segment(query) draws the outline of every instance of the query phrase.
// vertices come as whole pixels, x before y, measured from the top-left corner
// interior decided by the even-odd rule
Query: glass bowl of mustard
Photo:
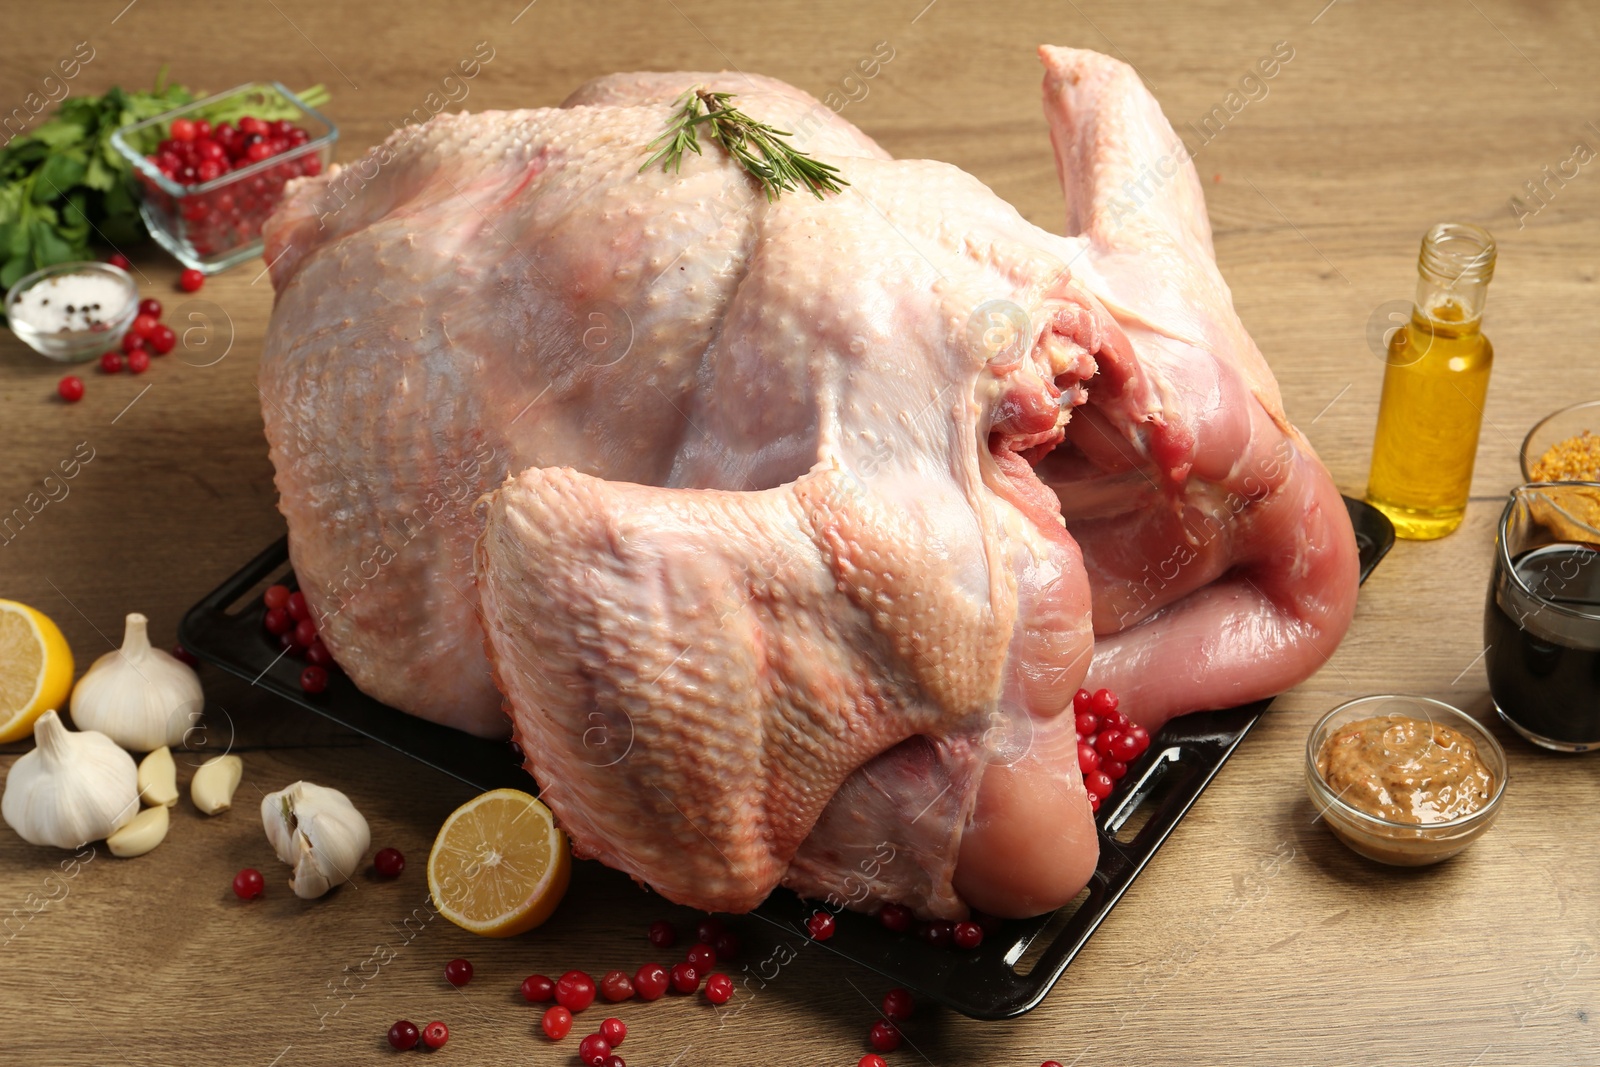
[[[1521,468],[1524,482],[1600,481],[1600,400],[1591,400],[1564,408],[1552,413],[1533,426],[1524,439],[1520,452]]]
[[[1306,750],[1306,782],[1311,801],[1336,836],[1359,855],[1393,866],[1420,866],[1440,862],[1459,853],[1486,831],[1499,813],[1508,779],[1506,756],[1496,739],[1472,717],[1446,703],[1418,696],[1376,695],[1347,702],[1324,715],[1309,733]]]

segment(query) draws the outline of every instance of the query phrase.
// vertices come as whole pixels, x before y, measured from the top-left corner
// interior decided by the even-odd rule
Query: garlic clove
[[[83,730],[97,730],[131,751],[144,752],[180,744],[203,709],[204,700],[198,677],[192,669],[149,642],[146,617],[135,612],[126,617],[123,647],[99,657],[75,686],[71,699],[72,720]]]
[[[0,817],[28,843],[72,849],[108,836],[134,818],[140,808],[137,769],[131,756],[98,731],[69,731],[53,709],[38,718],[33,729],[37,747],[18,758],[7,776],[0,804]]]
[[[141,799],[145,805],[170,807],[176,804],[179,796],[176,784],[176,766],[169,747],[163,746],[148,754],[138,765],[137,782]]]
[[[239,756],[229,754],[209,759],[198,768],[191,782],[191,797],[198,810],[207,815],[214,815],[229,810],[234,793],[242,779],[242,760]]]
[[[370,829],[365,819],[341,791],[300,780],[263,798],[261,809],[263,826],[278,858],[295,869],[290,885],[297,896],[307,899],[319,897],[335,885],[349,879],[358,868],[371,840]]]
[[[170,822],[169,807],[163,803],[155,806],[146,808],[127,823],[107,837],[106,844],[113,855],[124,858],[129,858],[145,854],[159,845],[167,834]]]

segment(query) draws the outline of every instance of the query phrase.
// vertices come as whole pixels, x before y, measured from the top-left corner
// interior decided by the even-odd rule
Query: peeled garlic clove
[[[176,766],[169,747],[163,746],[148,754],[138,765],[137,782],[141,799],[145,805],[170,807],[176,804],[179,795],[176,784]]]
[[[359,866],[371,840],[367,822],[341,791],[299,780],[284,789],[264,796],[261,808],[264,829],[279,859],[295,868],[290,884],[296,895],[308,899],[320,897],[336,884],[349,879]]]
[[[125,825],[106,838],[106,844],[113,855],[124,858],[139,856],[154,849],[166,836],[169,826],[169,807],[163,803],[143,810]]]
[[[196,807],[204,814],[213,815],[230,809],[232,798],[242,778],[242,760],[239,756],[230,754],[209,759],[197,769],[191,783],[191,797]]]
[[[33,728],[37,746],[17,759],[7,776],[0,804],[0,816],[28,843],[73,849],[105,837],[130,821],[139,810],[137,771],[132,757],[103,734],[92,731],[70,732],[53,709],[39,717]]]
[[[123,647],[99,657],[72,691],[71,710],[74,722],[82,729],[100,731],[130,751],[146,752],[180,743],[203,709],[203,695],[196,673],[165,651],[150,646],[145,615],[134,613],[127,615]]]

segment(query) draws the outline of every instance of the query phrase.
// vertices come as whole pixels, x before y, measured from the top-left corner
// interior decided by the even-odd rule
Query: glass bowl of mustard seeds
[[[1600,482],[1600,400],[1593,400],[1558,410],[1537,423],[1525,437],[1521,450],[1521,468],[1524,482]]]
[[[1396,866],[1421,866],[1443,861],[1462,851],[1489,828],[1501,807],[1508,778],[1505,753],[1493,736],[1470,715],[1439,701],[1417,696],[1377,695],[1350,701],[1328,712],[1313,728],[1307,740],[1305,773],[1310,799],[1332,832],[1353,851],[1375,861]]]

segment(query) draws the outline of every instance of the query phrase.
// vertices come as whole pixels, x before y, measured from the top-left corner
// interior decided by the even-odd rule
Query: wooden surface
[[[1438,869],[1396,872],[1360,860],[1313,823],[1301,781],[1304,735],[1317,714],[1350,696],[1397,689],[1441,697],[1489,719],[1479,628],[1494,525],[1525,428],[1550,409],[1600,395],[1593,331],[1600,257],[1600,179],[1585,169],[1520,228],[1507,200],[1583,143],[1600,149],[1596,17],[1582,1],[1406,3],[1045,3],[656,0],[600,5],[561,0],[335,5],[289,0],[239,6],[100,0],[72,5],[11,5],[0,47],[0,102],[9,110],[84,36],[97,50],[72,91],[149,83],[163,62],[188,86],[216,90],[255,77],[329,86],[346,159],[402,121],[481,40],[495,49],[464,102],[469,109],[553,105],[584,79],[615,70],[735,67],[775,75],[823,96],[884,40],[895,56],[843,112],[895,154],[948,159],[978,175],[1042,227],[1062,221],[1032,50],[1039,41],[1101,48],[1135,63],[1184,135],[1282,39],[1295,56],[1199,155],[1221,265],[1242,316],[1276,370],[1288,408],[1347,493],[1362,491],[1382,367],[1366,341],[1371,316],[1410,294],[1420,233],[1446,217],[1486,224],[1501,240],[1486,325],[1499,353],[1467,524],[1443,543],[1400,545],[1366,588],[1351,634],[1320,674],[1280,700],[1041,1008],[1021,1020],[993,1025],[923,1010],[891,1062],[945,1064],[1594,1064],[1600,1061],[1600,783],[1594,760],[1538,753],[1501,730],[1515,777],[1499,824],[1466,854]],[[208,670],[208,743],[244,754],[240,810],[209,821],[182,802],[163,847],[131,862],[98,851],[69,878],[46,880],[65,856],[0,833],[0,975],[4,1064],[353,1064],[378,1059],[391,1021],[445,1019],[454,1033],[440,1063],[574,1063],[576,1037],[552,1049],[514,992],[526,973],[635,966],[651,957],[644,925],[674,912],[612,872],[582,864],[567,901],[547,928],[510,942],[483,942],[425,914],[425,850],[464,788]],[[281,532],[253,380],[272,293],[250,263],[182,297],[171,261],[150,246],[135,253],[144,288],[178,311],[193,345],[136,379],[86,373],[88,397],[70,408],[52,397],[60,372],[7,335],[0,342],[0,509],[15,506],[83,441],[95,458],[0,554],[0,594],[35,604],[59,620],[83,665],[108,649],[126,611],[147,612],[156,638],[169,642],[182,611]],[[855,1064],[885,982],[818,951],[805,951],[726,1024],[700,1000],[624,1005],[631,1064]],[[345,788],[372,822],[376,844],[401,847],[412,865],[397,883],[364,879],[317,903],[290,897],[252,809],[261,792],[302,776]],[[268,897],[244,907],[228,891],[233,872],[249,864],[268,873]],[[458,954],[474,960],[478,978],[461,992],[443,984],[440,966]],[[185,782],[200,753],[179,757]]]

